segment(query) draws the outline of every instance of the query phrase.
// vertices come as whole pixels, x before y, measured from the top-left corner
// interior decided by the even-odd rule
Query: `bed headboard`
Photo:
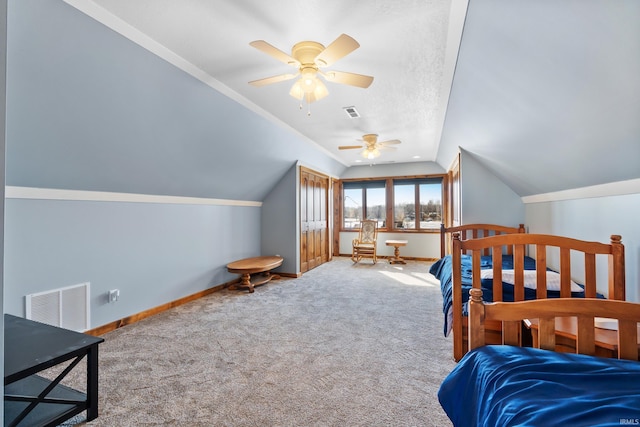
[[[452,237],[453,233],[458,233],[461,240],[473,239],[505,234],[524,233],[526,232],[524,224],[521,224],[517,227],[511,227],[493,224],[468,224],[450,227],[446,227],[441,223],[440,236],[441,258],[446,255],[447,243]],[[487,256],[489,253],[485,253]]]
[[[535,291],[537,300],[547,298],[547,289],[546,274],[547,266],[548,255],[559,255],[559,265],[548,266],[559,273],[559,298],[568,298],[572,297],[571,288],[572,278],[584,275],[579,281],[584,285],[584,297],[594,299],[597,295],[596,257],[606,259],[608,267],[607,274],[608,298],[622,301],[626,300],[625,285],[625,271],[624,246],[619,235],[612,235],[610,243],[593,242],[553,235],[521,233],[500,235],[474,239],[462,240],[454,232],[453,239],[452,268],[452,301],[454,357],[457,361],[467,352],[463,340],[462,308],[463,304],[462,277],[462,255],[470,252],[472,262],[471,271],[472,288],[481,289],[481,258],[487,248],[500,248],[511,246],[514,273],[513,296],[515,301],[525,300],[524,279],[524,259],[526,252],[536,252],[530,257],[535,259],[536,266]],[[493,301],[502,301],[502,264],[503,250],[494,250],[492,254]],[[572,254],[584,257],[584,272],[578,270],[575,265],[572,273]]]
[[[618,358],[638,361],[638,324],[640,320],[640,304],[631,302],[599,299],[567,298],[542,299],[517,302],[506,302],[486,303],[482,301],[482,289],[471,289],[469,307],[469,349],[485,345],[485,334],[484,321],[503,321],[502,333],[504,345],[519,345],[519,334],[521,321],[527,319],[539,319],[539,325],[537,329],[539,348],[555,351],[555,317],[577,317],[577,326],[576,353],[595,355],[594,317],[599,317],[618,320]]]

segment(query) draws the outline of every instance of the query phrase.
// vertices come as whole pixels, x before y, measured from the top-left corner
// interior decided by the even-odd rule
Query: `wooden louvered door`
[[[316,267],[329,260],[328,215],[329,177],[305,168],[301,166],[300,171],[300,215],[301,227],[300,240],[301,272],[303,273]]]

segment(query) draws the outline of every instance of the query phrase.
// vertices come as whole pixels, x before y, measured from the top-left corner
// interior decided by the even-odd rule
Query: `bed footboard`
[[[555,319],[561,317],[576,317],[578,323],[575,352],[580,354],[595,355],[595,318],[615,319],[618,324],[618,359],[638,360],[638,325],[640,321],[640,303],[602,299],[572,298],[542,299],[509,303],[505,302],[486,303],[482,299],[482,289],[471,289],[469,305],[469,344],[471,349],[485,345],[485,321],[500,321],[503,325],[502,332],[503,344],[519,346],[517,330],[524,319],[539,319],[539,325],[537,329],[539,348],[555,351],[556,346]]]

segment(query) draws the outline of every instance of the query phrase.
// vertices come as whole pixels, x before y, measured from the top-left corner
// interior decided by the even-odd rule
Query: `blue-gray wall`
[[[226,270],[225,265],[234,260],[260,254],[260,207],[216,206],[202,206],[198,205],[50,200],[6,199],[6,231],[5,236],[6,258],[4,297],[5,311],[20,316],[24,316],[24,295],[87,282],[91,283],[91,326],[96,327],[236,278]],[[120,289],[120,300],[114,303],[107,303],[107,294],[110,289]]]
[[[10,2],[8,35],[7,184],[19,186],[107,191],[261,201],[293,163],[301,159],[313,159],[317,167],[338,175],[345,167],[294,132],[272,123],[70,6],[60,0],[23,0]]]
[[[294,274],[300,272],[299,244],[299,201],[298,178],[299,166],[296,162],[276,185],[263,201],[261,223],[263,237],[261,251],[262,255],[281,255],[284,259],[283,264],[276,271]]]
[[[295,195],[273,200],[267,196],[281,184],[298,161],[306,161],[325,173],[338,176],[346,167],[291,129],[273,123],[59,0],[9,0],[7,40],[6,183],[13,192],[6,200],[5,272],[4,312],[24,314],[24,295],[90,281],[91,285],[91,327],[96,327],[233,279],[224,267],[228,262],[280,246],[281,236],[295,235],[296,225],[291,221],[270,224],[267,232],[263,226],[263,201],[270,212],[274,209],[296,210]],[[119,302],[106,304],[106,292],[118,288],[121,294]],[[296,262],[292,244],[283,252],[288,266]],[[96,193],[72,193],[59,196],[46,189],[82,190]],[[148,196],[174,196],[178,199],[150,202]],[[194,204],[180,197],[199,198]],[[32,189],[45,189],[30,197]]]
[[[464,150],[460,150],[460,181],[461,203],[461,224],[480,223],[487,223],[514,226],[524,222],[525,214],[524,205],[520,197],[509,187],[479,162],[469,153]]]
[[[640,302],[640,228],[638,224],[638,218],[640,214],[640,193],[632,194],[564,200],[526,204],[526,222],[529,232],[562,235],[580,239],[592,241],[609,242],[611,235],[618,234],[622,236],[622,241],[625,246],[626,276],[626,294],[627,300]],[[600,291],[606,293],[606,282],[599,286]],[[607,267],[599,265],[599,270]],[[606,274],[606,270],[600,272]]]

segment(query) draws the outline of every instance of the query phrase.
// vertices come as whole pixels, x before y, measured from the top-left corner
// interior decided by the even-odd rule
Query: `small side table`
[[[390,264],[406,264],[405,260],[400,257],[400,246],[406,246],[408,242],[407,240],[386,240],[385,242],[386,246],[394,246],[394,257],[389,259]]]

